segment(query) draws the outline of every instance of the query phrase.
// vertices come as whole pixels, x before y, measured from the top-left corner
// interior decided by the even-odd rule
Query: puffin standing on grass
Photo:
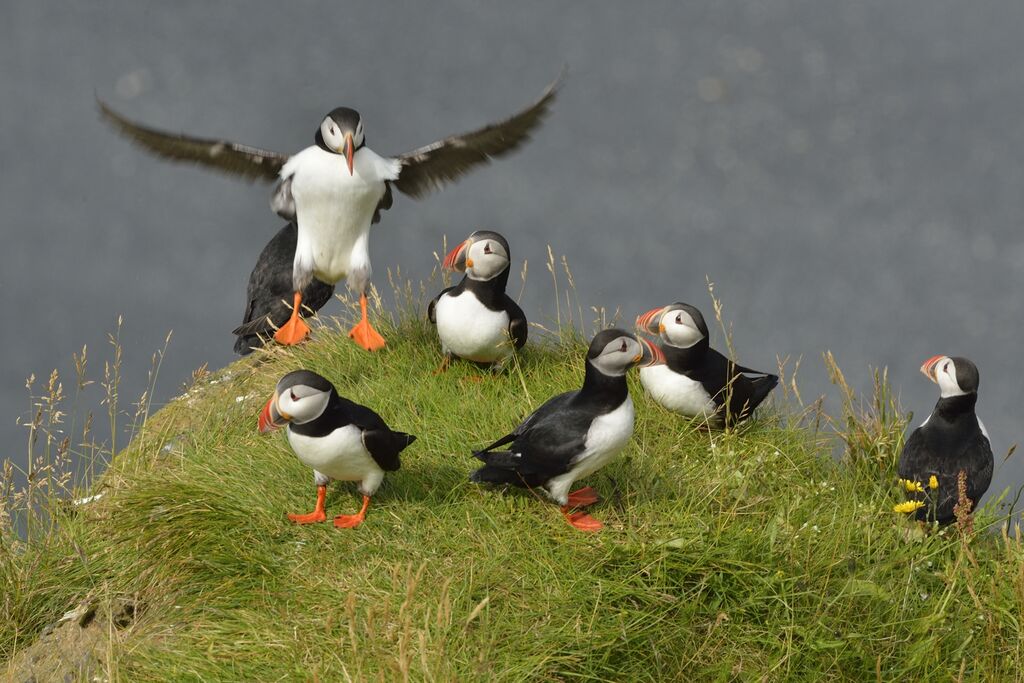
[[[291,318],[273,335],[279,343],[290,345],[302,341],[310,331],[299,315],[304,290],[314,278],[332,285],[345,278],[350,289],[360,295],[361,318],[349,334],[365,350],[378,350],[386,344],[367,319],[367,294],[371,273],[368,244],[370,226],[380,220],[380,212],[392,207],[392,185],[404,194],[418,199],[456,179],[477,166],[515,150],[525,142],[550,110],[559,81],[554,81],[535,103],[509,118],[466,134],[452,136],[395,157],[382,157],[366,146],[364,125],[359,112],[343,106],[326,114],[315,133],[315,144],[291,156],[230,142],[171,134],[136,124],[99,102],[102,117],[120,133],[148,151],[171,160],[195,163],[253,180],[278,181],[271,200],[271,208],[286,220],[297,222],[298,234],[293,267],[293,301]]]
[[[921,372],[940,387],[940,397],[929,417],[911,433],[901,453],[898,464],[898,474],[904,481],[908,500],[924,503],[913,511],[919,521],[936,521],[943,526],[956,518],[954,509],[959,499],[957,481],[960,471],[966,474],[966,494],[975,509],[990,484],[994,467],[994,460],[987,431],[975,411],[980,376],[974,363],[964,357],[933,356],[921,366]]]
[[[513,352],[522,348],[527,341],[528,325],[524,312],[505,292],[510,271],[510,252],[507,240],[499,233],[481,230],[475,232],[449,252],[442,267],[466,273],[459,285],[446,288],[431,301],[428,307],[428,320],[436,325],[445,359],[441,369],[445,369],[453,356],[482,364],[500,367]]]
[[[247,289],[247,302],[242,324],[232,331],[237,337],[234,347],[235,353],[243,356],[264,345],[264,340],[273,336],[275,330],[286,323],[292,315],[292,308],[285,302],[293,294],[292,271],[297,239],[297,225],[291,221],[275,234],[261,252],[249,278]],[[302,309],[314,313],[324,306],[333,296],[335,287],[314,278],[302,291]]]
[[[662,343],[660,348],[666,359],[665,365],[640,369],[641,383],[654,400],[665,408],[691,418],[701,418],[710,427],[720,428],[733,425],[748,418],[779,382],[778,376],[740,366],[709,346],[709,332],[703,316],[697,308],[685,303],[678,302],[647,312],[637,318],[636,326],[646,332],[659,335]]]
[[[300,461],[313,469],[317,495],[315,510],[307,514],[288,514],[289,519],[299,525],[326,521],[325,502],[327,485],[331,480],[358,481],[363,500],[361,510],[354,515],[339,515],[334,518],[334,526],[340,528],[355,528],[363,522],[371,498],[382,482],[386,471],[396,471],[400,468],[399,453],[416,440],[415,436],[391,430],[379,415],[368,408],[341,397],[331,383],[322,376],[307,370],[298,370],[285,375],[278,383],[274,393],[260,413],[258,425],[261,434],[286,425],[289,443]]]
[[[606,464],[626,446],[633,432],[634,410],[626,382],[626,371],[637,365],[648,366],[665,361],[657,346],[620,329],[609,329],[598,333],[593,339],[586,354],[584,383],[581,389],[557,395],[543,404],[510,433],[473,455],[486,464],[471,475],[471,482],[494,484],[509,484],[521,487],[542,487],[553,501],[559,505],[566,520],[575,528],[585,531],[598,531],[603,524],[584,512],[571,512],[572,508],[586,507],[597,502],[598,498],[591,486],[569,493],[574,482],[595,472]],[[507,445],[507,450],[494,450]]]

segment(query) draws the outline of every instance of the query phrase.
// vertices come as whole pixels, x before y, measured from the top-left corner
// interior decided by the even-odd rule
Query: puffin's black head
[[[287,422],[304,423],[316,419],[325,411],[335,388],[329,381],[316,373],[306,370],[298,370],[287,374],[278,383],[275,391],[262,410],[258,422],[259,431],[263,433],[284,426]]]
[[[689,348],[708,337],[708,328],[700,311],[694,306],[681,302],[677,302],[670,305],[649,311],[636,319],[636,327],[652,334],[659,334],[662,340],[668,345],[680,348]]]
[[[940,386],[940,397],[945,398],[973,393],[977,392],[979,384],[979,372],[974,363],[968,359],[961,357],[953,357],[938,355],[927,360],[921,367],[921,372]]]
[[[660,349],[645,339],[639,338],[621,329],[609,329],[599,332],[593,339],[586,354],[587,362],[603,374],[610,376],[622,376],[631,368],[638,365],[648,366],[666,362]]]
[[[493,279],[510,267],[510,250],[507,240],[497,232],[482,230],[475,232],[449,252],[443,263],[444,268],[466,273],[471,279],[484,281]]]
[[[364,132],[360,114],[353,109],[345,107],[339,107],[327,114],[320,125],[315,137],[316,145],[331,153],[346,155],[350,175],[354,172],[353,167],[354,153],[365,144]]]

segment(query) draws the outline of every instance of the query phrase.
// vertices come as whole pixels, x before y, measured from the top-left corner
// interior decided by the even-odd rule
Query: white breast
[[[470,292],[464,292],[457,296],[444,295],[439,299],[435,311],[438,333],[444,351],[472,361],[488,363],[503,359],[512,353],[513,347],[508,335],[509,317],[506,312],[489,310]]]
[[[298,227],[298,241],[296,251],[296,269],[309,271],[325,282],[336,283],[356,270],[369,279],[369,259],[367,237],[373,214],[385,190],[385,180],[397,178],[399,168],[397,161],[383,158],[365,147],[355,153],[353,171],[350,176],[344,155],[330,153],[312,145],[290,158],[281,171],[281,177],[292,177],[291,191],[295,202]]]
[[[379,474],[382,479],[383,472],[363,445],[360,429],[353,425],[348,425],[321,437],[314,437],[298,434],[289,429],[288,434],[289,443],[301,462],[317,471],[335,480],[348,481],[361,481]]]
[[[634,408],[631,399],[627,394],[625,401],[617,408],[609,413],[599,416],[592,422],[585,439],[584,451],[574,459],[572,468],[568,472],[549,481],[546,488],[551,498],[561,505],[565,505],[568,493],[575,480],[584,478],[601,468],[617,455],[627,444],[633,433],[634,417]]]
[[[668,409],[688,417],[699,417],[709,420],[716,414],[717,407],[709,394],[700,383],[670,369],[665,365],[640,368],[640,379],[642,384],[653,399],[659,404]]]

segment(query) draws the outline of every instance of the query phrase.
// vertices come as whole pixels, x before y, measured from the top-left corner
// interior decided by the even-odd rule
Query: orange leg
[[[292,345],[297,344],[308,336],[310,329],[307,324],[303,321],[299,314],[301,307],[302,297],[301,292],[294,292],[294,300],[292,314],[288,321],[276,331],[274,338],[277,342],[283,345]]]
[[[297,524],[308,524],[326,521],[325,506],[325,501],[327,486],[317,486],[317,498],[315,510],[307,514],[287,514],[288,519]]]
[[[567,507],[584,507],[598,503],[599,497],[594,489],[588,486],[577,490],[568,494],[568,503]]]
[[[361,318],[359,322],[350,330],[349,335],[358,345],[368,351],[373,351],[381,349],[385,346],[385,341],[381,335],[373,328],[368,319],[367,308],[368,304],[366,294],[364,293],[360,296]]]
[[[364,495],[363,500],[362,507],[358,513],[354,515],[339,515],[334,518],[334,526],[337,528],[353,528],[357,527],[364,521],[367,509],[370,502],[370,497]]]
[[[590,532],[595,532],[601,529],[603,525],[600,521],[583,512],[570,512],[570,506],[566,505],[561,508],[562,513],[569,524],[579,530]]]

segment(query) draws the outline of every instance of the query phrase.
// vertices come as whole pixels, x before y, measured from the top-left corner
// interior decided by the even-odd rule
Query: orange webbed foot
[[[299,514],[289,513],[287,516],[290,521],[300,525],[316,523],[322,522],[326,520],[326,514],[321,509],[313,512],[305,514]]]
[[[299,316],[293,316],[282,326],[275,332],[274,338],[279,344],[286,345],[294,345],[303,341],[310,334],[310,328]]]
[[[365,515],[369,504],[370,498],[364,495],[362,508],[359,512],[353,515],[339,515],[334,518],[334,526],[337,528],[357,528],[365,519]]]
[[[326,486],[317,486],[317,498],[315,508],[313,512],[306,514],[299,514],[289,513],[287,516],[290,521],[301,525],[322,522],[326,520],[325,508]]]
[[[359,346],[368,351],[374,351],[379,350],[386,345],[384,338],[374,329],[367,319],[363,319],[353,327],[349,333],[349,337],[353,339]]]
[[[579,507],[583,507],[595,504],[599,501],[599,496],[593,488],[588,486],[569,493],[567,503],[569,508]]]
[[[600,521],[583,512],[577,512],[569,513],[569,506],[563,506],[562,512],[567,522],[576,529],[587,532],[595,532],[601,529],[603,525]]]

